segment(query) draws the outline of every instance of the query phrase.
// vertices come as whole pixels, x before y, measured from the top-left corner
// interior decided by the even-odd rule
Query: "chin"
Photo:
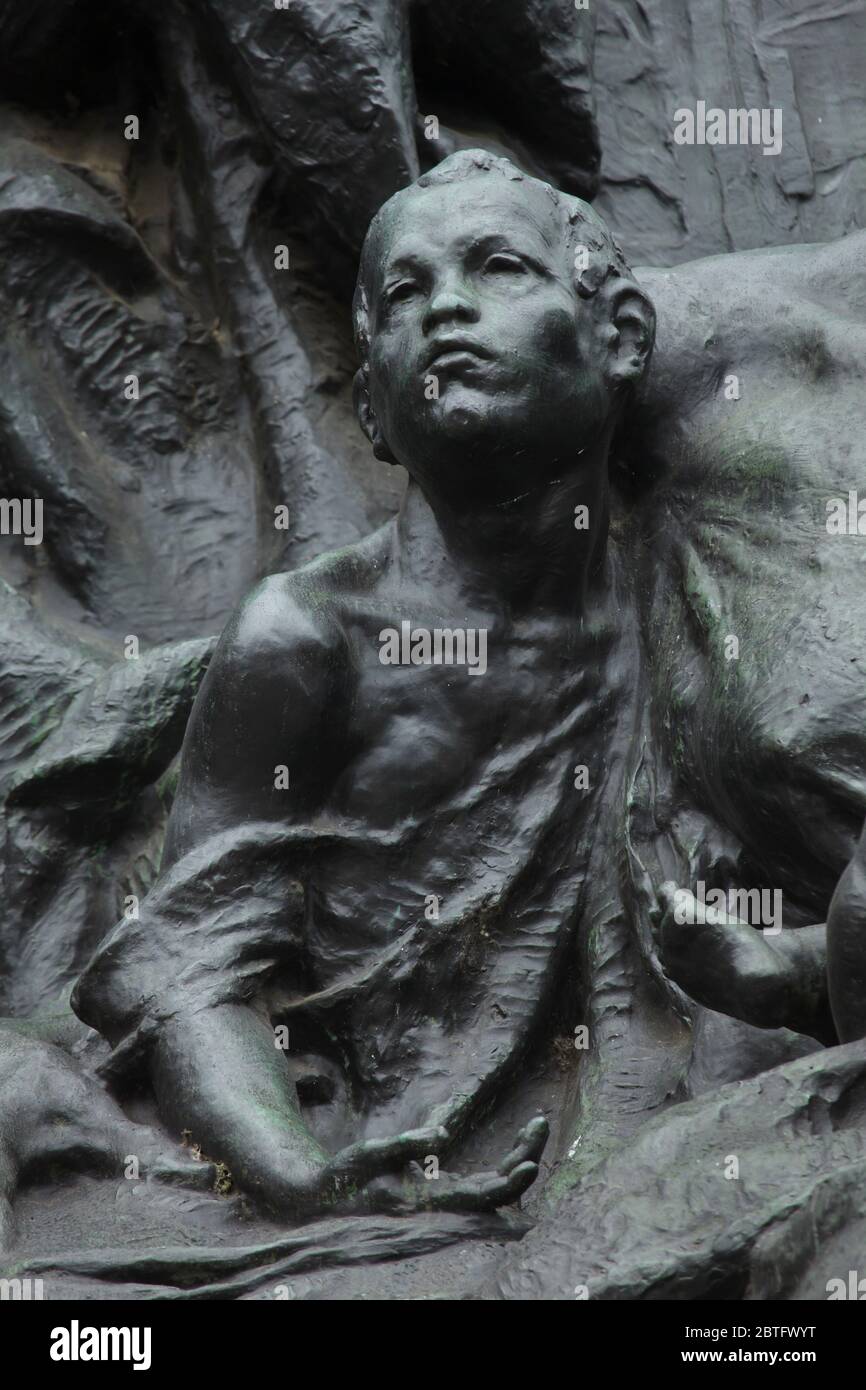
[[[441,437],[452,438],[481,438],[490,434],[490,424],[485,413],[469,405],[458,405],[442,413],[436,423],[435,433]]]
[[[433,433],[441,437],[457,439],[477,439],[479,443],[487,442],[491,445],[500,438],[509,413],[503,407],[503,403],[490,393],[449,385],[438,402],[430,420],[430,427]]]

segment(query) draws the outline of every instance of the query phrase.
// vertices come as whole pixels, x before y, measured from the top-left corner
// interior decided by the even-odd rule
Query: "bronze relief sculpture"
[[[631,267],[601,212],[589,19],[571,7],[506,6],[497,42],[526,43],[530,87],[519,103],[475,41],[491,7],[439,24],[431,4],[414,5],[415,75],[451,94],[480,72],[493,125],[482,147],[457,134],[406,131],[409,61],[405,6],[375,6],[371,31],[342,29],[328,5],[226,7],[176,5],[159,58],[178,147],[121,203],[110,166],[45,152],[57,135],[28,131],[18,94],[8,152],[6,302],[33,301],[55,334],[46,364],[32,354],[27,316],[8,319],[5,477],[44,495],[47,566],[8,571],[5,731],[5,1018],[0,1028],[0,1245],[9,1270],[32,1271],[72,1297],[306,1297],[724,1300],[817,1297],[851,1265],[864,1229],[864,777],[858,460],[863,448],[864,232],[753,250],[700,244],[665,268]],[[323,102],[332,168],[308,109],[322,70],[367,74],[375,51],[374,114]],[[41,303],[46,226],[76,270]],[[356,251],[353,363],[326,295],[344,298]],[[30,59],[49,84],[57,34],[48,21]],[[289,97],[273,80],[287,52],[305,55]],[[350,398],[369,453],[342,443]],[[154,528],[133,545],[128,508]],[[176,180],[170,218],[153,192]],[[308,249],[330,218],[320,251],[327,284]],[[74,364],[71,388],[55,375],[61,355]],[[292,300],[278,278],[300,262]],[[785,163],[786,197],[805,196]],[[370,120],[388,133],[375,159]]]

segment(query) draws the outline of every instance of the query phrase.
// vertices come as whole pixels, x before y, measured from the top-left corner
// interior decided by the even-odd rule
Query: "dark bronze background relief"
[[[866,5],[789,0],[206,0],[0,0],[0,796],[3,808],[0,949],[0,1282],[38,1281],[52,1299],[828,1300],[866,1293],[866,1026]]]

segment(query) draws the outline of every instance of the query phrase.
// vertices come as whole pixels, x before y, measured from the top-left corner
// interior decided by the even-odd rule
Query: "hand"
[[[543,1116],[537,1116],[518,1133],[516,1145],[501,1162],[497,1171],[471,1175],[455,1175],[442,1172],[435,1177],[427,1176],[416,1162],[398,1179],[378,1179],[367,1188],[367,1197],[371,1209],[401,1215],[422,1211],[488,1212],[518,1201],[538,1175],[538,1164],[549,1134],[549,1124]]]
[[[442,1127],[428,1127],[404,1132],[395,1136],[365,1140],[346,1147],[328,1160],[309,1183],[309,1195],[320,1205],[327,1204],[342,1211],[381,1210],[373,1195],[373,1184],[384,1180],[384,1175],[439,1155],[449,1138],[448,1131]]]
[[[762,1028],[791,1026],[797,992],[796,962],[786,947],[722,909],[710,907],[668,881],[658,891],[663,910],[659,931],[662,959],[667,972],[693,1000],[709,1008]],[[685,923],[676,921],[675,906],[687,906]]]
[[[420,1164],[437,1157],[450,1138],[445,1128],[422,1128],[386,1138],[366,1140],[347,1147],[303,1175],[270,1184],[269,1202],[295,1215],[379,1213],[402,1216],[423,1211],[463,1211],[488,1212],[517,1201],[537,1177],[538,1163],[549,1133],[547,1120],[538,1116],[520,1131],[516,1144],[494,1173],[458,1176],[442,1172],[436,1177],[427,1177]]]

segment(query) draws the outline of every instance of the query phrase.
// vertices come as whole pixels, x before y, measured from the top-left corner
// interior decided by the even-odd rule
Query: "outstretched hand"
[[[422,1170],[417,1160],[397,1179],[378,1179],[366,1191],[370,1209],[401,1215],[422,1211],[488,1212],[514,1203],[526,1192],[538,1175],[540,1159],[549,1135],[549,1124],[543,1116],[537,1116],[518,1133],[516,1144],[500,1163],[496,1172],[460,1175],[443,1172]]]

